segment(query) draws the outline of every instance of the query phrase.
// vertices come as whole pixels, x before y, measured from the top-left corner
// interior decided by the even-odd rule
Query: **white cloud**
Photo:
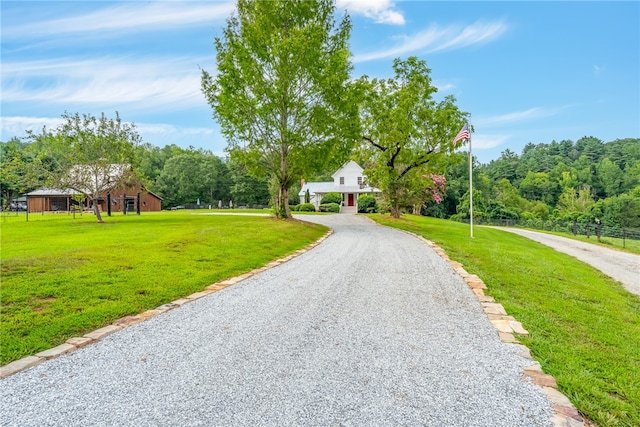
[[[435,82],[434,84],[440,93],[441,92],[453,91],[456,87],[454,84],[450,83],[441,83]]]
[[[22,136],[26,136],[28,130],[38,133],[45,127],[48,129],[54,129],[63,123],[62,117],[38,117],[16,116],[5,116],[0,118],[0,133],[3,137],[3,141],[15,135]],[[179,127],[171,124],[153,123],[135,123],[137,132],[146,140],[152,140],[159,136],[166,137],[171,137],[177,140],[185,137],[200,136],[209,136],[217,133],[213,127],[209,128],[197,127]]]
[[[215,133],[214,128],[183,128],[168,124],[153,124],[143,123],[141,124],[136,124],[137,129],[141,134],[150,135],[210,135]]]
[[[358,63],[387,58],[397,57],[406,54],[431,53],[439,51],[457,49],[476,44],[484,43],[496,39],[506,32],[508,28],[506,24],[500,21],[486,23],[479,21],[473,24],[463,27],[452,25],[445,27],[434,25],[414,35],[398,37],[399,43],[392,47],[372,52],[355,55],[354,62]]]
[[[126,2],[125,4],[104,8],[99,10],[70,17],[41,21],[29,22],[21,25],[7,26],[3,29],[2,34],[5,39],[14,37],[22,39],[52,35],[88,33],[95,35],[107,36],[115,32],[130,31],[139,31],[191,25],[198,23],[219,21],[227,18],[235,8],[235,2],[150,2],[146,3],[136,2]]]
[[[473,133],[472,136],[472,151],[477,149],[481,150],[486,149],[490,149],[501,146],[507,142],[511,135],[497,134],[482,134],[484,133],[477,134]]]
[[[485,117],[481,117],[474,121],[476,124],[483,127],[499,125],[505,125],[516,122],[547,117],[557,114],[562,108],[546,108],[536,107],[523,111],[513,112],[500,115]]]
[[[404,25],[405,22],[403,14],[393,9],[395,5],[393,1],[389,0],[337,0],[336,5],[336,9],[345,9],[352,14],[359,14],[372,19],[377,23],[397,25]]]
[[[169,105],[173,108],[187,108],[203,105],[205,101],[201,93],[199,62],[209,62],[210,58],[177,57],[163,58],[154,58],[104,57],[102,58],[81,60],[60,58],[38,61],[13,62],[3,64],[3,102],[25,102],[70,105],[78,104],[116,108],[125,104],[136,104],[147,109],[157,108]]]
[[[63,122],[62,118],[38,117],[13,116],[9,117],[0,117],[0,134],[3,136],[2,141],[8,140],[12,136],[18,135],[21,136],[26,136],[27,131],[38,133],[45,127],[49,129],[55,128]],[[5,137],[6,134],[9,137]]]

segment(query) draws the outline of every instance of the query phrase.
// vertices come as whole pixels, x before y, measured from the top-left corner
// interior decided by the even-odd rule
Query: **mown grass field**
[[[469,226],[455,222],[407,215],[398,220],[383,215],[369,215],[377,222],[419,234],[441,246],[452,259],[462,263],[467,271],[481,277],[488,287],[486,294],[491,295],[530,332],[530,336],[520,338],[547,372],[556,378],[560,390],[568,396],[580,412],[601,426],[640,426],[640,298],[625,291],[621,285],[598,271],[568,256],[522,237],[495,229],[479,227],[474,228],[474,239],[469,238]]]
[[[92,214],[56,220],[21,222],[0,222],[1,309],[0,314],[0,365],[61,344],[71,337],[78,336],[108,324],[119,318],[148,310],[198,291],[213,283],[257,268],[306,246],[325,234],[325,227],[293,221],[279,221],[266,217],[214,215],[200,215],[184,211],[105,217],[105,224],[98,224]]]
[[[640,240],[623,239],[611,237],[602,237],[599,242],[595,236],[588,237],[580,235],[573,236],[573,234],[556,232],[552,232],[544,231],[547,233],[569,238],[589,243],[598,245],[612,249],[620,250],[636,254],[640,254]]]

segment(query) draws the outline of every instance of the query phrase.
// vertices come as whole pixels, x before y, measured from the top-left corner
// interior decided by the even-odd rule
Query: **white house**
[[[304,203],[307,189],[310,195],[310,202],[318,209],[321,200],[327,193],[334,192],[340,193],[342,196],[341,213],[357,213],[357,200],[359,195],[366,194],[378,195],[381,191],[366,184],[366,178],[363,174],[363,169],[355,162],[351,160],[346,163],[332,175],[334,182],[312,182],[304,183],[299,193],[300,199],[300,203]]]

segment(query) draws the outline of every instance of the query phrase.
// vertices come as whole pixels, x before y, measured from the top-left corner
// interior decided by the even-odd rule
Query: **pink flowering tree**
[[[447,182],[437,178],[430,178],[431,174],[439,178],[437,172],[445,169],[450,155],[456,147],[454,140],[466,121],[467,114],[457,109],[454,96],[444,96],[439,101],[435,99],[437,88],[431,84],[430,71],[425,61],[411,56],[405,61],[398,59],[394,60],[393,69],[396,77],[385,79],[370,79],[366,76],[359,79],[357,85],[361,92],[360,114],[363,133],[362,143],[358,148],[358,158],[365,166],[367,176],[371,184],[381,190],[386,203],[390,208],[392,216],[398,218],[403,208],[420,206],[431,197],[440,201],[443,195],[439,189]]]

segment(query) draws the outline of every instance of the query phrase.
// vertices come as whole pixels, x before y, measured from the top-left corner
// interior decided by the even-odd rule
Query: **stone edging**
[[[465,281],[477,298],[503,343],[516,346],[520,351],[522,357],[531,361],[531,365],[523,368],[523,378],[531,381],[543,391],[552,404],[554,413],[551,419],[554,427],[585,427],[585,421],[567,397],[559,391],[554,377],[544,373],[540,364],[533,359],[528,348],[518,342],[515,335],[525,335],[529,334],[517,320],[507,314],[503,306],[495,302],[494,298],[483,293],[487,286],[477,275],[468,273],[459,262],[451,260],[443,249],[434,243],[417,234],[406,231],[424,242],[452,267],[457,274]]]
[[[97,341],[115,332],[181,306],[232,285],[273,267],[277,266],[303,254],[318,245],[332,234],[334,230],[330,230],[318,240],[286,257],[272,261],[260,268],[255,269],[247,273],[209,285],[204,290],[144,312],[134,316],[128,316],[118,319],[109,325],[86,334],[84,336],[71,338],[61,345],[15,361],[0,367],[0,379],[4,378],[37,365],[47,360],[52,359]]]

